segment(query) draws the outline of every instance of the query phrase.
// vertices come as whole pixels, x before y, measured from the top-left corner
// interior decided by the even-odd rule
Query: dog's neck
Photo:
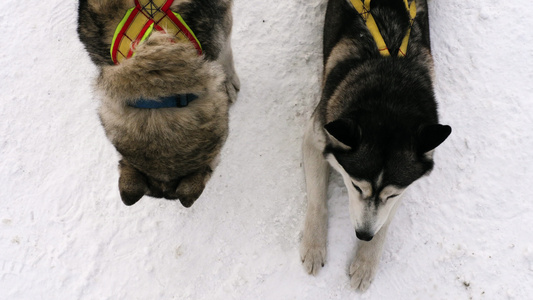
[[[187,107],[189,103],[198,98],[195,94],[180,94],[178,95],[160,98],[156,100],[144,99],[139,99],[134,102],[130,103],[129,106],[137,108],[146,109],[175,108]]]

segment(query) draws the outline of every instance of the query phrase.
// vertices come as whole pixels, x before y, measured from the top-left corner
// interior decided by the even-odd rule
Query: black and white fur
[[[327,193],[329,165],[341,174],[349,195],[349,209],[356,236],[361,240],[349,271],[352,287],[363,291],[367,289],[374,278],[381,255],[388,227],[398,207],[402,194],[411,183],[430,172],[433,166],[432,151],[450,135],[451,127],[438,124],[437,104],[435,100],[432,83],[433,69],[430,45],[426,0],[416,0],[417,14],[412,29],[406,57],[397,57],[398,50],[409,25],[409,15],[402,0],[372,0],[371,12],[391,53],[390,57],[381,56],[373,39],[364,22],[348,0],[328,0],[324,32],[324,65],[322,97],[311,119],[304,137],[303,154],[308,203],[300,254],[305,269],[311,274],[316,274],[326,261],[327,227]]]

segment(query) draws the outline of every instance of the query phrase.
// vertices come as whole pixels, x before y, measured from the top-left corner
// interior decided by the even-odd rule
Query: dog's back
[[[94,63],[100,66],[114,64],[109,54],[112,40],[116,27],[128,9],[136,5],[133,0],[79,0],[78,34]],[[175,0],[172,9],[179,12],[189,27],[191,27],[202,46],[203,51],[207,60],[217,60],[225,45],[225,38],[230,35],[232,22],[230,0],[197,0],[191,1]]]
[[[345,113],[370,106],[387,106],[393,102],[395,107],[413,107],[413,101],[421,100],[416,106],[422,107],[420,123],[437,123],[436,103],[433,96],[432,79],[433,65],[430,48],[428,20],[425,1],[417,1],[417,14],[410,33],[407,55],[401,58],[397,57],[403,39],[410,26],[409,14],[402,0],[372,0],[371,10],[380,32],[390,52],[390,56],[385,57],[381,55],[374,39],[363,19],[351,5],[349,0],[331,0],[328,4],[324,33],[324,87],[321,102],[319,106],[325,119],[322,120],[325,124],[341,117]],[[347,94],[330,101],[334,92]],[[365,93],[373,93],[379,91],[379,97],[364,96]],[[417,112],[412,109],[410,114],[404,117],[410,117]],[[347,81],[357,81],[348,86]]]
[[[332,0],[328,2],[324,31],[323,49],[325,65],[334,47],[343,39],[347,39],[353,42],[352,46],[357,50],[357,55],[353,55],[353,58],[367,59],[379,57],[379,51],[377,51],[376,44],[365,23],[358,13],[350,3],[350,0]],[[386,43],[391,50],[391,56],[395,56],[409,26],[409,15],[402,0],[372,0],[371,7],[372,14]],[[408,51],[411,53],[420,47],[430,49],[429,30],[429,25],[427,11],[427,4],[425,0],[421,1],[416,1],[417,9],[415,23],[411,32],[410,42],[411,46]]]

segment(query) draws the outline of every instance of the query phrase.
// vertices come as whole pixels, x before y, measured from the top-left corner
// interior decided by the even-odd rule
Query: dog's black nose
[[[365,231],[356,231],[356,235],[358,239],[365,241],[369,241],[372,240],[373,236],[373,235]]]

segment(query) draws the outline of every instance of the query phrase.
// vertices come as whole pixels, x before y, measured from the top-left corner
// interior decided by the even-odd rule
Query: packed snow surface
[[[327,263],[316,277],[305,274],[298,252],[306,203],[300,148],[304,128],[319,98],[321,74],[321,36],[326,0],[235,0],[233,42],[236,67],[242,82],[241,93],[231,110],[230,133],[219,165],[201,198],[188,210],[179,203],[146,197],[132,207],[123,206],[118,191],[117,153],[106,138],[96,114],[98,102],[91,85],[97,73],[76,35],[77,1],[26,1],[4,0],[0,2],[0,93],[0,299],[417,299],[531,299],[533,292],[533,67],[533,2],[526,0],[428,0],[436,78],[435,89],[440,108],[441,122],[453,126],[453,134],[436,150],[434,172],[410,187],[390,229],[376,279],[365,294],[354,291],[349,284],[348,270],[357,241],[349,219],[347,194],[340,177],[333,173],[329,193],[329,230]]]

